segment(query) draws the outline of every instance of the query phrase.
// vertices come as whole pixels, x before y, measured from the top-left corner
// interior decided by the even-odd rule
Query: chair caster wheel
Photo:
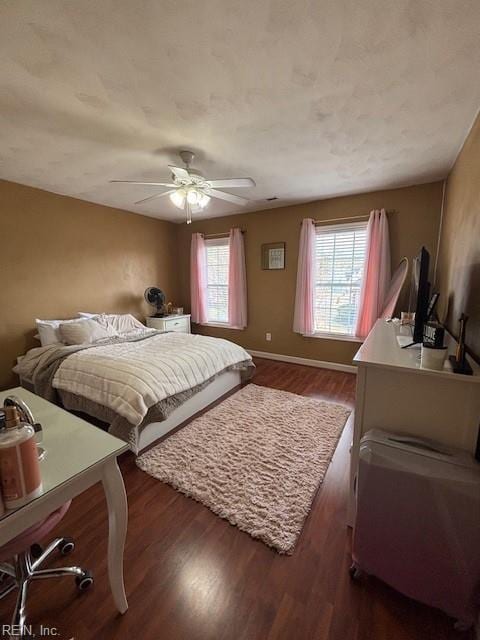
[[[76,580],[76,584],[79,591],[85,591],[93,585],[94,581],[92,574],[88,570],[84,570],[81,576],[77,576],[75,580]]]
[[[58,547],[61,555],[65,556],[69,554],[74,551],[75,547],[74,539],[66,537],[65,538],[64,537]]]
[[[39,558],[43,553],[43,548],[40,544],[36,543],[34,543],[30,548],[30,553],[33,558],[35,560]]]
[[[363,575],[363,572],[355,563],[350,566],[349,570],[349,574],[352,580],[357,581],[361,579]]]

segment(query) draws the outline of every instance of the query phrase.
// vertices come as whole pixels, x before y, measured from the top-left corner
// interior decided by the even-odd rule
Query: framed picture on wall
[[[285,242],[278,242],[276,243],[262,244],[261,249],[261,267],[265,270],[280,270],[285,269]]]

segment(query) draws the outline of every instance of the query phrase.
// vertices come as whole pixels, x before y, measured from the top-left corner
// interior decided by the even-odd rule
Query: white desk
[[[3,406],[4,397],[14,394],[25,401],[32,411],[36,421],[41,423],[43,428],[43,446],[46,450],[46,457],[40,462],[44,493],[21,508],[7,511],[0,518],[0,546],[4,545],[23,531],[45,518],[52,512],[99,481],[102,482],[107,502],[109,521],[108,566],[110,585],[116,607],[122,614],[128,609],[123,580],[123,553],[127,527],[128,511],[124,482],[116,461],[119,455],[129,449],[127,444],[21,387],[0,392],[0,402]]]
[[[350,486],[348,524],[353,527],[355,511],[354,490],[360,440],[364,433],[372,429],[379,429],[424,437],[471,452],[475,451],[480,421],[480,367],[470,360],[474,372],[473,376],[454,374],[447,361],[443,371],[420,369],[420,348],[401,349],[396,339],[401,327],[379,319],[354,358],[358,368],[353,440],[351,454]],[[445,340],[451,354],[455,352],[456,342],[450,336]]]

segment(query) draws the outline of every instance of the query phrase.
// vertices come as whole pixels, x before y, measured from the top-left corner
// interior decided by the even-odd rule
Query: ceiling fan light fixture
[[[181,209],[185,208],[184,207],[185,199],[186,195],[184,189],[179,189],[169,195],[171,196],[169,196],[173,204],[177,207]]]
[[[142,204],[158,198],[169,197],[174,206],[185,212],[187,225],[192,222],[192,214],[198,213],[209,205],[211,198],[228,202],[238,206],[245,206],[250,200],[221,190],[223,188],[248,188],[257,186],[252,178],[231,178],[208,180],[201,173],[191,167],[194,157],[193,151],[181,150],[180,156],[186,167],[179,167],[172,165],[168,165],[171,175],[171,182],[156,182],[124,180],[111,180],[110,182],[138,185],[143,185],[168,188],[169,190],[154,194],[136,202],[134,204]]]
[[[190,188],[187,192],[187,199],[188,203],[192,205],[196,205],[198,203],[200,195],[198,191],[194,188]]]
[[[204,208],[208,205],[211,199],[207,194],[203,193],[202,193],[197,203],[199,207],[203,209]]]

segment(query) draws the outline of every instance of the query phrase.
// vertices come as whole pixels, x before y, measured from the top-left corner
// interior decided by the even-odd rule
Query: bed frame
[[[226,371],[219,375],[210,383],[200,391],[191,397],[170,413],[166,420],[159,422],[153,422],[143,427],[139,433],[138,427],[134,429],[135,437],[135,443],[128,443],[133,452],[138,455],[171,431],[181,426],[192,419],[200,412],[237,388],[241,386],[241,375],[240,371]]]
[[[200,391],[191,397],[170,413],[166,420],[159,422],[153,422],[145,426],[140,430],[136,428],[132,429],[133,438],[128,444],[135,455],[139,455],[171,431],[183,425],[212,404],[242,385],[241,371],[232,370],[221,373],[210,383]],[[20,378],[21,386],[33,392],[33,383],[28,379]]]

